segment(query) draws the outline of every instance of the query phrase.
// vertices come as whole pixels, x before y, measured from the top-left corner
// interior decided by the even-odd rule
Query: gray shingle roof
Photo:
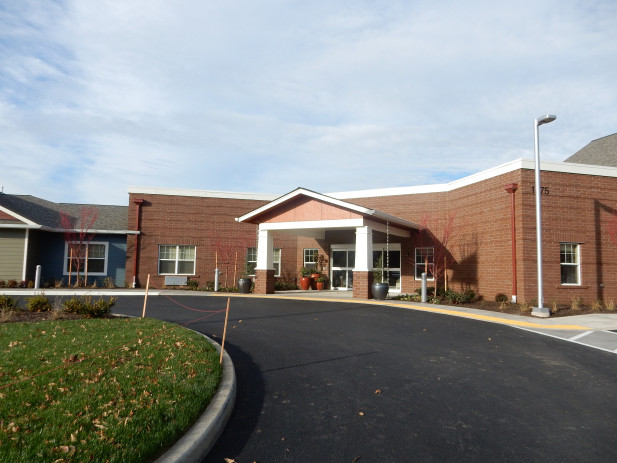
[[[577,152],[565,160],[565,162],[596,165],[617,167],[617,134],[611,135],[594,140]]]
[[[93,230],[116,231],[122,231],[127,230],[128,216],[128,206],[90,205],[86,204],[54,203],[31,195],[16,195],[0,194],[0,205],[14,213],[46,228],[57,229],[62,229],[61,213],[66,213],[72,220],[74,227],[79,228],[80,219],[83,209],[93,207],[97,212],[96,222],[89,228]]]

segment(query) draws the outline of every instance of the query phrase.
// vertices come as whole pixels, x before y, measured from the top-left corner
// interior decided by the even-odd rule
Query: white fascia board
[[[360,218],[352,219],[312,221],[287,222],[269,223],[262,223],[258,226],[260,230],[280,231],[302,229],[338,229],[355,228],[360,226],[364,226],[364,219]]]
[[[0,229],[42,229],[42,226],[38,225],[17,224],[0,224]]]
[[[313,191],[302,188],[299,188],[289,193],[277,198],[269,203],[236,219],[236,221],[241,222],[245,221],[300,195],[306,196],[318,200],[366,215],[372,215],[375,211],[367,208],[346,202],[339,199],[330,197]]]
[[[128,193],[139,194],[161,195],[174,196],[180,196],[229,199],[254,200],[260,200],[271,201],[277,198],[280,195],[270,194],[251,193],[241,192],[230,192],[210,190],[197,190],[185,189],[167,188],[145,187],[128,187]]]
[[[28,225],[35,226],[40,225],[20,215],[15,213],[9,209],[6,208],[2,206],[0,206],[0,211],[4,212],[9,215],[17,219],[22,221]]]
[[[311,230],[340,229],[353,229],[367,226],[374,230],[393,235],[406,238],[410,236],[409,230],[400,228],[395,226],[386,226],[386,224],[372,221],[365,218],[359,218],[355,219],[348,219],[334,220],[289,222],[271,223],[263,223],[259,225],[259,230],[276,231]]]
[[[130,235],[135,235],[140,234],[140,231],[128,230],[108,230],[90,229],[85,231],[86,234],[101,234]],[[42,230],[57,233],[63,233],[67,232],[76,233],[81,233],[83,230],[74,229],[66,230],[68,229],[45,227],[40,227]]]
[[[447,192],[517,170],[524,169],[535,170],[535,161],[530,159],[518,159],[468,176],[448,183],[442,184],[402,187],[329,193],[329,196],[340,199],[419,194]],[[547,171],[617,178],[617,167],[612,167],[560,162],[541,161],[541,171]]]

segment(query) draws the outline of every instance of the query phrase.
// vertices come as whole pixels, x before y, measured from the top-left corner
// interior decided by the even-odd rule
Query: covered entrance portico
[[[330,249],[330,279],[333,288],[352,290],[354,298],[362,298],[367,299],[371,297],[372,274],[374,267],[374,252],[378,251],[389,250],[390,240],[398,240],[398,243],[392,243],[392,250],[398,246],[400,260],[400,241],[410,240],[412,231],[419,228],[418,225],[376,210],[364,207],[301,188],[299,188],[237,219],[238,222],[258,224],[257,263],[255,270],[255,293],[260,294],[269,294],[274,292],[274,267],[273,263],[274,233],[281,233],[313,238],[321,242],[327,242]],[[399,278],[400,282],[400,262],[399,263]]]

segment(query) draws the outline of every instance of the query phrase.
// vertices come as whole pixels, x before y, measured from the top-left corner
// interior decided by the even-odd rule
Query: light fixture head
[[[544,124],[549,123],[555,120],[557,116],[553,115],[547,114],[542,116],[541,116],[536,119],[536,122],[538,126]]]

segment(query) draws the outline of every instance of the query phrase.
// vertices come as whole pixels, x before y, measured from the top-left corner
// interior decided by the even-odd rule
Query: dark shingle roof
[[[45,228],[62,229],[61,212],[72,218],[73,226],[79,228],[80,219],[83,208],[94,208],[97,212],[96,222],[90,228],[91,230],[122,231],[127,230],[128,216],[128,206],[90,205],[84,204],[54,203],[31,195],[16,195],[0,194],[0,206]]]
[[[606,166],[617,167],[617,134],[613,134],[593,141],[565,160],[565,162]]]

